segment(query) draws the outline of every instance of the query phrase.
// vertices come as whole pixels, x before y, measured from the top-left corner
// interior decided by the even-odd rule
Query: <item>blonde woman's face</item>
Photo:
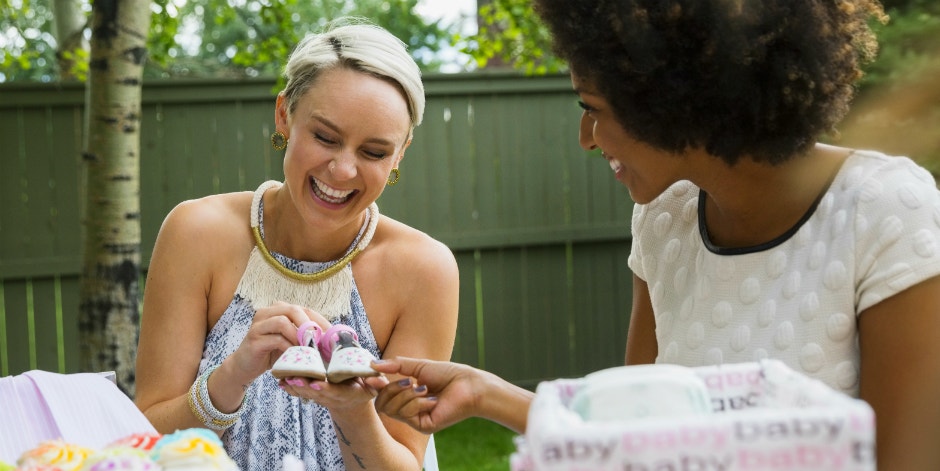
[[[321,217],[336,218],[356,217],[382,194],[391,170],[397,167],[409,143],[410,121],[407,103],[398,87],[389,82],[364,73],[344,68],[337,68],[322,73],[298,102],[293,114],[287,115],[286,100],[279,98],[276,116],[279,129],[289,129],[289,143],[285,152],[284,173],[294,201],[304,218],[322,225]]]

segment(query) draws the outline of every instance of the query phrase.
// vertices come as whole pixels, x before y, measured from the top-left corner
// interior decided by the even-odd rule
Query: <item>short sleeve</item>
[[[924,169],[906,157],[888,157],[879,168],[867,175],[858,175],[846,184],[858,185],[855,190],[856,206],[855,222],[856,244],[856,312],[860,312],[882,301],[921,282],[940,274],[940,192],[933,177]]]
[[[643,270],[643,251],[640,241],[644,239],[642,236],[646,219],[646,205],[635,204],[631,221],[631,234],[632,236],[631,249],[628,259],[628,265],[635,275],[642,279],[646,280]]]

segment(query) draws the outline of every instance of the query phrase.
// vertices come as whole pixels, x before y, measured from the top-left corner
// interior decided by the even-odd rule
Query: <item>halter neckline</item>
[[[315,282],[323,280],[337,273],[347,266],[356,256],[368,246],[374,234],[379,218],[378,205],[374,202],[367,208],[365,221],[356,236],[343,256],[336,260],[328,262],[326,267],[311,273],[299,273],[285,266],[271,253],[264,242],[262,217],[263,205],[262,198],[264,193],[269,189],[282,186],[280,182],[274,181],[265,181],[254,193],[251,209],[251,227],[256,246],[267,263],[284,275],[295,280],[306,282]]]

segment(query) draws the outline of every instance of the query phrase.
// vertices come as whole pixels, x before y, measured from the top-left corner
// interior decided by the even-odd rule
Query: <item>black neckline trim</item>
[[[815,212],[820,202],[831,186],[832,180],[830,181],[799,220],[789,229],[779,236],[767,242],[752,246],[738,247],[723,247],[713,244],[708,233],[705,221],[705,198],[708,194],[702,189],[699,190],[698,212],[698,225],[701,238],[703,243],[709,251],[718,255],[738,255],[761,252],[778,246],[791,238],[812,216]]]

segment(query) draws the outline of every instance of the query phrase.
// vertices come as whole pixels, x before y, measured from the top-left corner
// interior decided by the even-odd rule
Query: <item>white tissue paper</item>
[[[156,432],[152,425],[129,398],[105,374],[91,373],[63,374],[34,370],[19,375],[0,378],[0,461],[12,463],[25,451],[33,448],[42,441],[58,439],[93,449],[100,449],[115,440],[135,433]]]

